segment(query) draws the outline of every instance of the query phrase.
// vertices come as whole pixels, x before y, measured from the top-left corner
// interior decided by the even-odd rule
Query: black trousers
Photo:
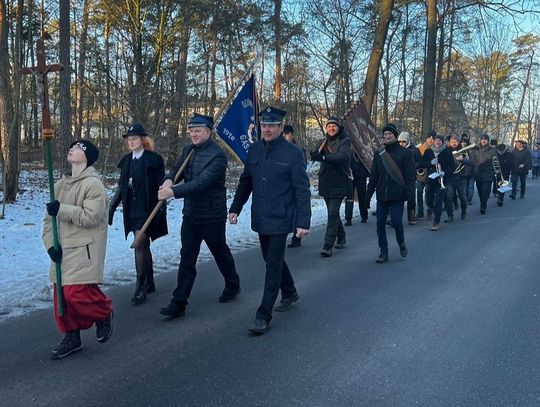
[[[478,194],[480,201],[480,209],[484,211],[487,207],[487,202],[490,196],[491,192],[492,181],[478,181],[477,179],[476,183]]]
[[[343,198],[324,198],[327,208],[327,214],[328,218],[326,231],[325,238],[324,249],[331,249],[336,242],[336,237],[338,242],[344,242],[346,239],[346,235],[345,231],[340,215],[340,209]]]
[[[358,198],[358,203],[361,219],[368,220],[368,211],[366,199],[366,190],[367,178],[355,178],[353,181],[353,197],[356,190]],[[352,220],[353,213],[354,201],[347,199],[345,205],[345,220]]]
[[[448,216],[454,216],[454,203],[458,197],[462,211],[466,211],[468,203],[467,204],[466,190],[466,178],[459,177],[450,180],[446,186],[446,208]]]
[[[295,294],[296,290],[292,276],[284,258],[286,244],[287,234],[277,235],[265,235],[259,234],[259,240],[263,258],[266,264],[266,270],[264,291],[262,300],[255,317],[269,321],[272,319],[272,311],[280,289],[284,298]]]
[[[214,258],[219,270],[224,278],[226,287],[235,288],[239,286],[239,277],[236,271],[234,259],[226,242],[225,231],[225,221],[215,223],[203,224],[195,224],[185,217],[182,222],[181,233],[181,257],[177,279],[177,286],[173,293],[173,301],[182,304],[187,305],[187,299],[189,298],[196,276],[196,264],[202,241],[204,240]]]

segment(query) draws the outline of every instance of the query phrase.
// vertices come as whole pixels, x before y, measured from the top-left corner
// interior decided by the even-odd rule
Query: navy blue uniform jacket
[[[306,171],[304,153],[295,145],[287,142],[281,134],[278,138],[268,143],[261,141],[257,142],[250,147],[244,171],[240,177],[239,184],[229,212],[239,214],[252,192],[251,225],[253,231],[263,235],[270,235],[287,234],[293,231],[295,227],[309,229],[311,216],[309,180]]]

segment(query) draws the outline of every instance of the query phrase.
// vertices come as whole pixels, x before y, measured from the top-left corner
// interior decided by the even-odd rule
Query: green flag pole
[[[49,106],[47,79],[48,72],[57,72],[63,70],[63,66],[59,64],[47,65],[45,58],[45,46],[42,31],[42,35],[37,42],[37,66],[28,68],[23,68],[19,71],[24,74],[31,74],[36,75],[39,87],[42,93],[42,134],[46,155],[48,174],[50,202],[55,201],[52,148],[52,140],[54,137],[54,133],[52,129]],[[61,263],[55,263],[56,288],[57,292],[57,307],[59,316],[63,316],[64,312],[64,299],[62,286]],[[54,248],[58,250],[59,246],[58,228],[56,216],[52,216],[52,227]]]

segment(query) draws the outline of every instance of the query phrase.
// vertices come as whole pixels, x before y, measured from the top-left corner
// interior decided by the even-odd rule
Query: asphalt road
[[[0,323],[0,406],[403,406],[540,406],[540,249],[540,182],[530,180],[526,200],[507,201],[503,208],[496,207],[494,198],[489,201],[487,216],[479,215],[477,196],[467,220],[442,225],[440,232],[431,232],[426,221],[405,228],[410,257],[401,259],[390,228],[390,262],[379,266],[374,261],[378,254],[374,218],[361,225],[357,218],[347,232],[348,247],[325,260],[318,255],[323,241],[323,230],[315,230],[298,249],[288,249],[286,257],[296,279],[301,300],[287,313],[275,313],[269,333],[261,337],[252,337],[247,331],[261,297],[264,271],[259,249],[249,250],[235,257],[243,291],[235,302],[220,305],[217,300],[223,286],[214,262],[201,265],[186,317],[168,322],[157,311],[168,303],[175,280],[175,270],[157,279],[157,290],[144,305],[133,306],[130,302],[133,287],[118,287],[108,290],[115,306],[114,336],[105,344],[96,343],[94,328],[83,334],[83,351],[60,361],[50,361],[47,354],[61,340],[50,309]]]

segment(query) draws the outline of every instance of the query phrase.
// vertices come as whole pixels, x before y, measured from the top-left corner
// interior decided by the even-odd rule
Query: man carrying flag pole
[[[184,199],[183,218],[181,229],[181,259],[178,272],[177,285],[170,302],[167,306],[160,309],[160,313],[170,318],[176,318],[184,315],[196,276],[196,264],[202,241],[208,246],[224,279],[225,287],[219,299],[222,303],[232,301],[240,291],[240,281],[230,249],[226,242],[225,226],[227,214],[225,179],[227,166],[227,157],[211,136],[215,121],[212,117],[194,113],[188,124],[189,132],[192,143],[185,147],[179,160],[166,177],[158,193],[158,200],[163,201],[173,197]],[[242,88],[224,115],[221,115],[230,100],[234,97],[235,90],[229,95],[223,109],[216,115],[227,135],[225,147],[241,161],[240,157],[246,157],[250,144],[248,130],[254,130],[254,113],[256,106],[254,95],[254,80],[252,75]],[[183,179],[184,184],[176,184]],[[252,137],[257,134],[251,131]]]

